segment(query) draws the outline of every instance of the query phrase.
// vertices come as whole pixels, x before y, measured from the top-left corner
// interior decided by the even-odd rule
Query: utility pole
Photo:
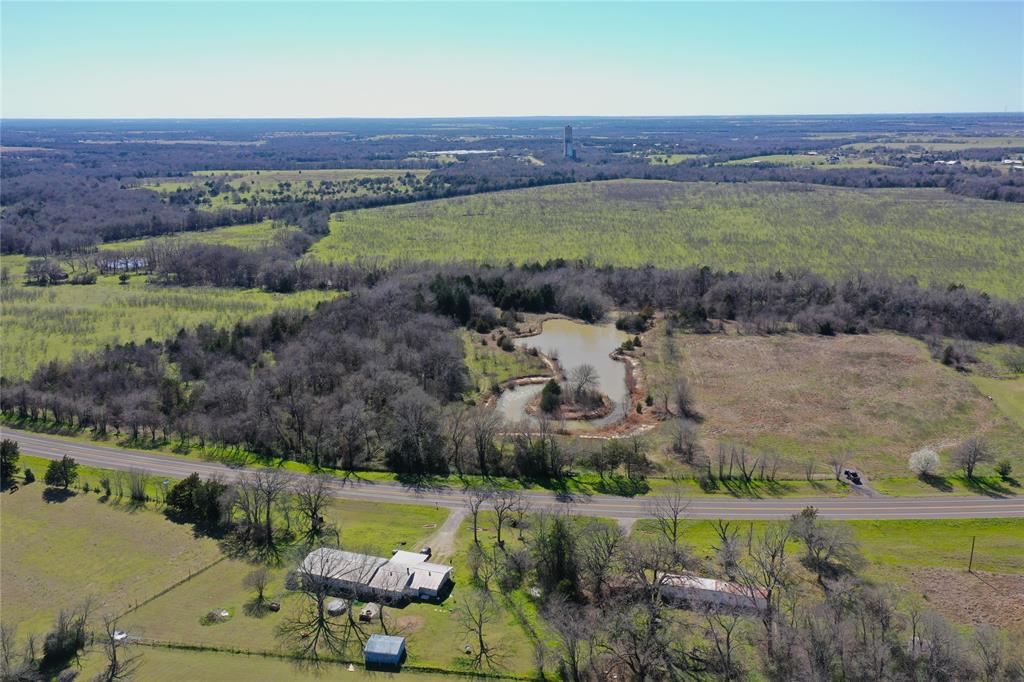
[[[970,573],[972,572],[973,562],[974,553],[975,549],[976,536],[972,536],[972,544],[970,557],[968,571]]]

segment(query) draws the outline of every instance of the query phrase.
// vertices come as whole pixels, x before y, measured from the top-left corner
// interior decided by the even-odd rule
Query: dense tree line
[[[467,380],[462,343],[455,333],[456,323],[483,330],[516,324],[517,311],[552,312],[598,321],[611,309],[640,310],[638,325],[660,310],[670,327],[713,334],[719,319],[737,320],[748,333],[867,333],[875,329],[897,330],[935,341],[938,358],[958,355],[937,342],[944,337],[1024,344],[1024,307],[956,286],[924,289],[910,283],[865,276],[834,282],[810,273],[730,273],[698,267],[681,270],[593,268],[581,263],[553,262],[513,268],[426,265],[386,270],[351,266],[333,272],[350,292],[310,313],[283,312],[220,330],[205,326],[164,341],[110,347],[99,353],[44,365],[28,381],[5,388],[0,408],[18,419],[49,419],[63,425],[123,433],[134,439],[176,438],[185,443],[224,445],[263,455],[282,455],[317,465],[347,468],[385,467],[393,471],[503,474],[526,477],[561,477],[570,471],[579,454],[556,441],[552,422],[527,435],[499,437],[507,428],[496,411],[461,403]],[[695,420],[685,386],[676,391],[678,407],[670,409],[668,394],[662,411]],[[627,477],[645,468],[641,459],[617,456],[615,468],[626,461]],[[691,449],[693,439],[682,429],[678,437],[680,453]],[[563,388],[577,394],[576,381]]]

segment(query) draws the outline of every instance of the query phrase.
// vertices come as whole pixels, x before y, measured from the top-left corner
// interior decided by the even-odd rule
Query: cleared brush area
[[[783,455],[790,476],[801,477],[803,464],[809,457],[819,462],[818,473],[825,473],[829,456],[851,450],[851,464],[862,468],[870,476],[910,476],[906,461],[911,453],[927,445],[942,451],[943,472],[953,472],[948,454],[963,438],[984,436],[998,453],[1021,464],[1024,432],[983,395],[966,376],[933,360],[922,342],[907,337],[890,334],[827,337],[800,335],[761,336],[676,334],[667,339],[663,325],[656,326],[645,343],[644,365],[654,394],[668,390],[674,377],[685,376],[696,394],[698,411],[706,418],[700,428],[706,447],[713,450],[718,443],[736,444]],[[670,425],[660,425],[654,434],[667,436]]]
[[[558,258],[589,258],[598,264],[675,266],[700,265],[745,271],[756,269],[808,269],[834,277],[868,270],[940,285],[958,282],[1004,297],[1024,295],[1024,209],[1012,204],[963,198],[932,189],[859,190],[786,183],[725,184],[624,180],[533,188],[341,213],[332,217],[331,234],[313,246],[312,254],[325,260],[350,260],[362,256],[438,261],[469,260],[523,263]]]

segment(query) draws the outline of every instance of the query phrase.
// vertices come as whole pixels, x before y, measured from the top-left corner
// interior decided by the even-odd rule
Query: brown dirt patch
[[[398,618],[396,620],[397,629],[401,635],[408,635],[421,629],[426,621],[423,616],[406,615]]]
[[[961,570],[941,568],[923,568],[914,570],[911,574],[912,583],[930,606],[954,621],[974,626],[989,624],[1019,632],[1024,632],[1024,575],[990,573],[979,571],[971,573]]]

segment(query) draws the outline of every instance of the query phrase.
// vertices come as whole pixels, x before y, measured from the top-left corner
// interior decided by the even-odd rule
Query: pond
[[[563,319],[544,321],[541,334],[516,340],[516,345],[523,348],[534,348],[557,360],[563,371],[567,373],[581,364],[590,364],[595,368],[599,383],[598,390],[612,401],[614,410],[608,415],[598,419],[583,421],[566,421],[567,427],[574,430],[587,430],[602,427],[620,420],[625,414],[623,399],[627,392],[625,364],[611,359],[610,354],[630,336],[609,324],[594,325]],[[496,407],[507,421],[518,422],[528,418],[526,407],[543,389],[543,383],[523,385],[504,391],[498,400]]]

